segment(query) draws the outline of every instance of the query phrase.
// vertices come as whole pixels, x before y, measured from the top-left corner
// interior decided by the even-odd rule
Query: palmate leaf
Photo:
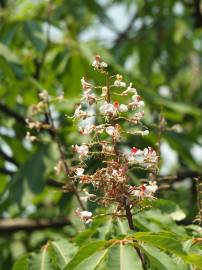
[[[41,252],[40,253],[36,253],[32,254],[31,255],[29,259],[29,270],[56,270],[56,269],[53,265],[51,261],[51,258],[48,251],[48,244],[43,247]],[[22,270],[24,270],[23,268]]]
[[[134,234],[134,238],[137,240],[144,241],[142,242],[148,243],[154,246],[167,251],[174,252],[172,253],[182,256],[187,254],[183,251],[183,247],[180,241],[178,240],[177,239],[177,235],[172,234],[174,233],[164,232],[157,233],[147,232],[138,232]]]
[[[107,269],[112,270],[130,270],[137,269],[135,270],[140,270],[144,269],[142,267],[141,261],[135,249],[130,245],[123,245],[123,243],[121,242],[117,245],[112,246],[114,247],[109,248],[109,252],[107,264]]]
[[[169,269],[176,270],[185,270],[190,268],[184,268],[184,265],[181,266],[177,265],[169,255],[163,252],[162,252],[157,248],[150,245],[145,244],[141,244],[140,246],[144,254],[148,257],[150,265],[150,266],[152,269],[165,270],[171,270]]]
[[[74,253],[76,253],[77,249],[77,247],[73,244],[64,239],[62,239],[62,240],[50,242],[50,248],[49,248],[51,256],[52,259],[59,268],[62,269],[65,267],[70,260]]]
[[[182,241],[177,239],[178,236],[168,232],[155,233],[147,232],[137,232],[135,235],[135,239],[138,240],[148,243],[155,247],[162,249],[166,251],[174,254],[178,256],[185,262],[189,264],[195,265],[198,269],[202,269],[202,256],[201,254],[191,253],[187,254],[184,250],[183,248]]]
[[[97,218],[99,219],[95,219],[95,220],[90,228],[87,229],[80,233],[75,239],[76,244],[80,246],[81,246],[86,243],[87,240],[90,239],[97,231],[99,226],[101,229],[101,225],[105,223],[106,219],[107,218]]]
[[[103,254],[104,253],[100,252],[106,243],[106,241],[95,241],[80,248],[76,254],[72,259],[67,265],[64,269],[65,270],[84,269],[94,269],[92,264],[91,267],[92,268],[85,268],[86,263],[86,259],[89,264],[89,260],[91,263],[91,259],[95,261],[96,264],[96,257],[98,261],[99,256],[103,257],[102,256]],[[94,255],[95,255],[95,259],[93,256],[94,260],[90,257]],[[97,255],[94,254],[96,253]]]
[[[107,255],[108,249],[104,249],[94,253],[92,256],[88,257],[84,260],[75,268],[71,268],[71,269],[80,270],[95,270],[102,262]],[[68,269],[70,269],[69,267]]]
[[[79,249],[77,253],[64,269],[65,270],[93,270],[97,269],[114,270],[132,270],[134,269],[139,270],[143,270],[140,259],[135,249],[130,245],[124,245],[122,241],[116,240],[118,241],[101,241],[93,242]]]

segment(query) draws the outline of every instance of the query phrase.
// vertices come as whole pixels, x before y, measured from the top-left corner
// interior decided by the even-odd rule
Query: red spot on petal
[[[136,153],[138,150],[138,148],[134,147],[132,147],[131,152],[131,153],[136,154]]]
[[[141,100],[141,96],[138,95],[136,98],[138,102]]]
[[[117,129],[121,127],[120,126],[119,124],[115,124],[115,128]]]
[[[114,107],[117,109],[119,106],[119,102],[118,101],[114,101]]]
[[[140,188],[140,189],[143,193],[146,189],[146,186],[145,185],[141,185]]]

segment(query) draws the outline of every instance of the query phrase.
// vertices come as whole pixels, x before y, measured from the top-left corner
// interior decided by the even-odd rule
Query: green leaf
[[[102,250],[97,252],[91,256],[87,258],[83,261],[75,268],[70,268],[73,270],[73,269],[78,270],[93,270],[97,268],[102,262],[106,256],[108,251],[108,249],[104,249],[106,250]]]
[[[75,239],[75,242],[78,243],[76,244],[80,246],[85,243],[86,243],[86,241],[92,237],[97,231],[99,226],[103,224],[104,222],[105,224],[106,218],[104,217],[99,218],[95,219],[95,220],[92,225],[93,226],[89,228],[80,233]]]
[[[197,267],[197,269],[202,269],[202,254],[188,254],[188,255],[183,257],[182,259],[188,263],[193,265]]]
[[[50,244],[51,256],[57,265],[62,269],[65,267],[73,255],[77,250],[77,249],[74,244],[71,243],[64,239],[62,239],[58,241],[54,241],[50,242]]]
[[[29,270],[52,270],[56,269],[52,265],[50,256],[48,252],[48,245],[46,245],[42,248],[42,252],[39,254],[33,254],[30,256],[29,263]]]
[[[170,251],[178,255],[185,255],[185,252],[183,251],[183,247],[180,241],[178,240],[177,239],[177,235],[167,232],[154,233],[148,232],[138,232],[134,234],[134,238],[137,240],[139,240],[150,244],[164,250]]]
[[[6,61],[15,63],[19,63],[19,59],[17,57],[9,48],[9,47],[6,46],[2,43],[0,43],[0,55],[4,57],[6,60]]]
[[[109,249],[109,254],[107,264],[108,269],[113,270],[133,270],[133,269],[137,270],[141,270],[143,269],[142,266],[141,261],[135,249],[130,245],[123,245],[123,243],[119,243],[119,245],[116,245],[110,248]]]
[[[160,251],[159,249],[154,247],[150,245],[145,244],[141,244],[140,246],[142,250],[147,256],[149,258],[150,266],[154,267],[154,269],[165,270],[183,270],[182,268],[175,263],[174,262],[172,258],[165,253]]]
[[[20,169],[14,177],[13,182],[12,180],[11,186],[10,199],[19,203],[21,203],[22,198],[26,188],[27,188],[27,186],[31,193],[40,193],[43,189],[45,182],[44,176],[46,167],[44,159],[47,153],[48,148],[47,146],[43,146],[30,157]]]
[[[24,30],[28,38],[36,49],[37,51],[42,52],[44,51],[45,47],[45,41],[44,43],[42,32],[40,23],[36,21],[25,21],[24,24]]]
[[[30,269],[28,267],[28,255],[26,255],[22,257],[16,261],[12,268],[12,270],[26,270]]]
[[[64,269],[65,270],[70,270],[77,269],[81,263],[85,263],[84,262],[87,258],[91,256],[96,252],[103,248],[106,242],[107,241],[95,241],[97,242],[93,242],[79,249],[77,253],[67,265]]]
[[[146,204],[149,204],[149,202],[152,207],[160,209],[161,211],[167,213],[171,213],[176,211],[176,208],[177,206],[175,202],[163,199],[155,199],[157,200],[150,201]]]

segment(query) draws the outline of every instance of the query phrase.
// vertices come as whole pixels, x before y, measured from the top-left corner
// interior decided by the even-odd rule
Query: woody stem
[[[47,115],[48,113],[49,121],[50,123],[52,128],[53,134],[53,138],[55,141],[57,145],[60,155],[61,160],[64,166],[66,175],[69,176],[70,172],[69,168],[65,159],[65,154],[62,148],[62,147],[57,131],[55,127],[53,118],[51,112],[49,104],[49,102],[47,102],[48,110]],[[85,210],[85,207],[80,197],[76,186],[74,182],[72,180],[71,182],[72,188],[75,195],[80,206],[82,210]]]
[[[130,206],[126,201],[125,203],[125,207],[126,215],[129,227],[131,230],[135,231],[135,227],[133,223],[132,215],[131,211]],[[135,246],[135,249],[141,261],[143,269],[146,270],[147,270],[146,268],[144,255],[137,246],[136,248]]]

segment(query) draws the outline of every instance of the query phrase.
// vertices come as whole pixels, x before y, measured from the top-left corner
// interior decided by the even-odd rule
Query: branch
[[[25,120],[21,115],[7,107],[6,105],[0,102],[0,111],[1,111],[7,115],[15,119],[16,121],[21,123],[22,124],[26,124]]]
[[[11,157],[5,153],[5,152],[0,149],[0,154],[5,160],[10,162],[16,165],[17,166],[19,166],[19,163],[13,158],[15,157]]]
[[[47,179],[46,183],[49,187],[50,186],[58,188],[62,188],[66,183],[57,181],[58,180],[51,179]]]
[[[10,175],[11,176],[15,174],[16,173],[5,168],[2,168],[1,166],[0,170],[0,174]]]
[[[65,217],[66,218],[59,218],[54,220],[50,219],[44,219],[34,220],[26,218],[9,219],[1,220],[0,221],[0,232],[15,232],[21,230],[29,231],[46,229],[49,228],[60,228],[67,225],[71,225],[71,223],[69,219]]]
[[[124,31],[120,33],[115,42],[114,47],[118,47],[122,41],[124,41],[127,36],[128,36],[128,32],[132,29],[133,24],[137,17],[137,13],[134,13],[134,14],[131,19],[128,25]]]
[[[176,174],[177,175],[172,175],[162,176],[158,177],[158,180],[171,180],[169,181],[174,182],[182,180],[186,178],[190,178],[201,177],[202,175],[202,173],[200,173],[196,171],[191,171],[192,170],[188,171],[181,171]]]
[[[198,28],[202,27],[202,14],[200,4],[201,6],[201,1],[199,0],[194,0],[194,4],[193,2],[194,8],[194,13],[193,13],[195,21],[195,27]]]

